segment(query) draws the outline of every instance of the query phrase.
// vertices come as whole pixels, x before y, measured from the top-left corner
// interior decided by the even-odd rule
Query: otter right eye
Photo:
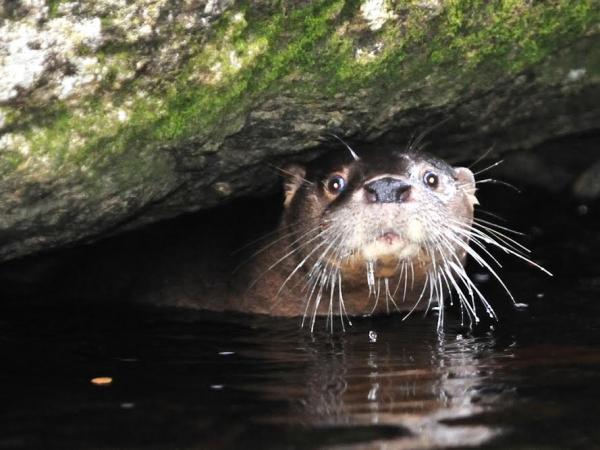
[[[346,186],[346,181],[342,176],[338,175],[334,175],[328,180],[327,184],[327,188],[330,193],[334,194],[338,194],[344,190]]]

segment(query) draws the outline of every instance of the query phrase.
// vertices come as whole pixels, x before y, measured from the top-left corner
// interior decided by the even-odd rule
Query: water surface
[[[299,327],[298,320],[277,320],[174,310],[154,310],[132,306],[123,301],[106,306],[72,303],[35,304],[6,301],[0,307],[0,353],[4,359],[0,376],[0,448],[164,449],[237,448],[466,448],[600,448],[600,267],[597,205],[582,206],[555,198],[528,197],[504,206],[512,225],[529,233],[536,260],[555,273],[552,279],[513,258],[502,258],[502,273],[518,301],[529,304],[525,310],[515,310],[503,290],[472,264],[470,270],[496,308],[501,321],[484,323],[473,331],[461,326],[457,315],[448,314],[444,334],[437,335],[435,313],[403,321],[401,316],[354,320],[352,328],[332,335],[317,325],[314,335]],[[95,385],[90,381],[97,377],[111,377],[110,385]]]

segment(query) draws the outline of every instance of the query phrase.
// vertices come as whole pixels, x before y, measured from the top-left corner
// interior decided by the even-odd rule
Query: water
[[[475,265],[469,269],[497,310],[501,322],[486,322],[472,332],[460,325],[457,314],[448,314],[444,334],[436,334],[436,318],[415,316],[404,322],[398,316],[354,320],[351,329],[331,335],[317,323],[315,334],[299,328],[298,320],[282,320],[134,307],[123,302],[104,306],[75,303],[32,304],[7,301],[0,304],[0,355],[4,358],[0,375],[0,448],[122,449],[287,448],[460,448],[464,447],[529,449],[600,448],[600,301],[599,205],[581,205],[537,193],[528,197],[496,203],[514,226],[529,233],[536,260],[553,272],[553,279],[513,258],[503,258],[503,275],[518,301],[529,306],[514,309],[500,287]],[[97,386],[91,379],[109,376],[111,383]]]

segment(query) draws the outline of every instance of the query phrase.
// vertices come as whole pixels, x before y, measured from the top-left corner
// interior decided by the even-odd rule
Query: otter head
[[[440,160],[420,152],[373,151],[359,155],[328,154],[303,167],[294,164],[286,169],[284,225],[292,232],[292,244],[297,250],[295,254],[312,276],[337,275],[344,279],[344,283],[368,283],[370,288],[376,278],[391,278],[410,268],[414,276],[431,274],[436,266],[463,263],[476,201],[474,175],[468,168],[453,167]]]

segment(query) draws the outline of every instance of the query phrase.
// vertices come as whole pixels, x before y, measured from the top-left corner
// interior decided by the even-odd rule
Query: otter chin
[[[473,286],[463,268],[472,233],[474,207],[476,203],[474,174],[467,168],[451,166],[443,161],[420,151],[371,151],[358,154],[348,148],[349,152],[332,152],[305,165],[292,164],[284,168],[284,211],[274,239],[256,253],[256,258],[248,264],[240,284],[246,288],[227,304],[226,308],[278,316],[300,316],[313,327],[318,316],[327,315],[330,326],[335,321],[343,326],[354,316],[413,311],[438,306],[442,316],[444,300],[452,289],[460,291],[461,306],[470,314],[475,314]]]

